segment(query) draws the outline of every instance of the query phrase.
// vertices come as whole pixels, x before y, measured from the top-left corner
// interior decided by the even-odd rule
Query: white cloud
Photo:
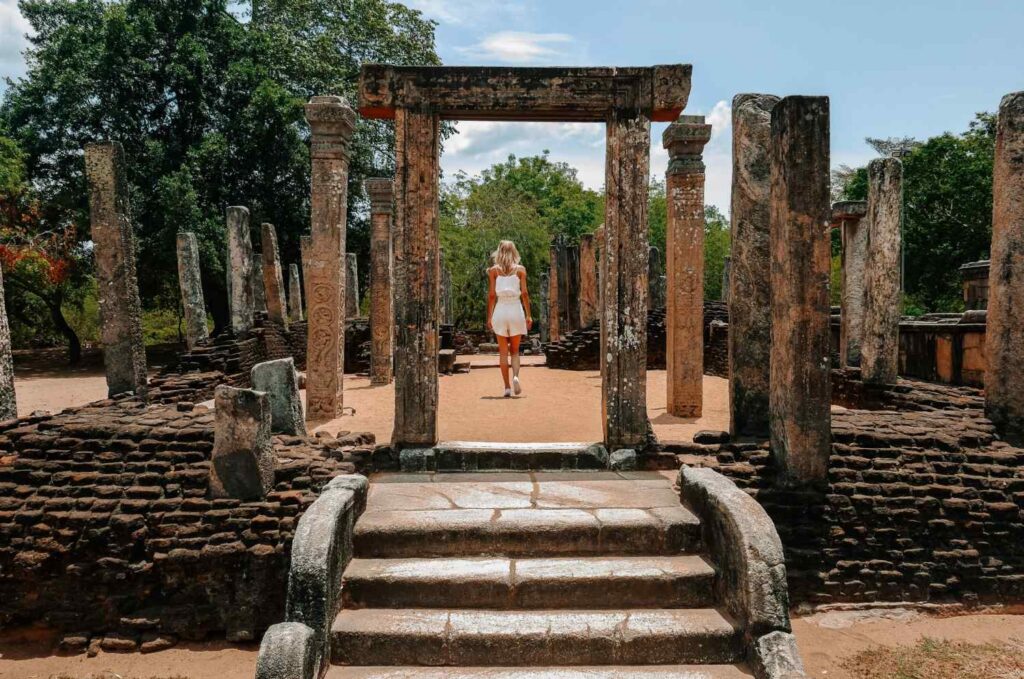
[[[477,0],[470,5],[463,0],[403,0],[403,4],[420,11],[429,18],[437,21],[442,24],[463,25],[471,22],[478,23],[481,18],[492,19],[496,16],[505,15],[521,15],[526,9],[523,4],[506,0]]]
[[[471,58],[506,63],[526,64],[547,63],[568,57],[568,49],[574,45],[575,39],[566,33],[536,33],[512,31],[501,31],[487,36],[475,45],[456,48],[463,55]]]
[[[31,29],[29,22],[22,16],[17,6],[17,0],[0,0],[0,77],[15,77],[23,75],[25,71],[25,63],[21,52],[28,44],[25,36]]]

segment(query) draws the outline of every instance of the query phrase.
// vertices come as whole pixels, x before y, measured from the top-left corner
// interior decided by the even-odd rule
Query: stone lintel
[[[382,64],[364,64],[361,69],[359,88],[359,113],[367,118],[393,119],[397,108],[438,115],[443,119],[605,122],[612,111],[633,111],[655,121],[664,122],[674,121],[686,106],[690,90],[692,65],[684,64],[643,67],[513,67],[401,66]]]
[[[386,178],[368,178],[363,181],[364,188],[369,198],[371,206],[371,213],[376,214],[389,214],[393,212],[394,198],[394,183],[392,179]]]

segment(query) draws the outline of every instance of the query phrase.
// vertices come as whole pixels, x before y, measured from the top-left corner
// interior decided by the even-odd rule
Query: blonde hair
[[[515,271],[520,264],[521,259],[515,244],[509,240],[501,240],[497,248],[492,254],[492,259],[499,270],[504,275],[508,275]]]

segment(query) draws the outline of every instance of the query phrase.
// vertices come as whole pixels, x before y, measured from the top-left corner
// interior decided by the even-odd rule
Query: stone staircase
[[[704,519],[705,514],[721,515],[720,499],[733,490],[756,507],[756,502],[710,470],[689,470],[695,473],[691,506],[683,505],[668,473],[596,471],[384,474],[373,478],[363,511],[350,535],[351,562],[335,571],[341,586],[319,649],[305,652],[323,668],[301,678],[324,672],[327,679],[534,678],[674,677],[679,679],[804,678],[788,627],[783,565],[749,561],[753,553],[778,544],[773,526],[768,541],[722,553],[722,544],[746,518]],[[275,646],[294,648],[301,626],[269,632],[260,653],[269,665]],[[286,675],[257,672],[259,679]]]

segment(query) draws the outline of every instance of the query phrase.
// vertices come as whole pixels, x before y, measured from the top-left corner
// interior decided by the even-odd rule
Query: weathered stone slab
[[[833,226],[840,229],[842,245],[842,287],[839,354],[841,366],[860,366],[865,304],[865,274],[868,258],[869,225],[867,219],[867,201],[843,201],[833,204],[832,219]]]
[[[176,239],[178,271],[180,288],[184,311],[184,319],[186,343],[190,350],[208,338],[208,331],[205,304],[202,287],[200,263],[197,240],[193,233],[179,232]]]
[[[402,109],[396,115],[395,229],[394,236],[396,328],[395,343],[395,423],[392,443],[396,448],[432,446],[437,442],[438,408],[439,254],[439,187],[440,121],[436,115],[416,113]]]
[[[896,384],[899,359],[899,325],[902,307],[901,274],[901,240],[903,168],[898,158],[882,158],[870,161],[868,169],[868,248],[864,290],[865,298],[864,322],[861,352],[861,374],[864,382],[875,384]]]
[[[308,334],[307,365],[307,417],[314,422],[328,421],[340,415],[343,407],[345,275],[343,266],[346,243],[347,194],[349,160],[349,143],[355,127],[355,115],[340,96],[312,97],[306,108],[306,117],[312,129],[311,241],[304,254]]]
[[[764,437],[768,436],[771,338],[771,262],[769,217],[771,128],[771,112],[780,98],[766,94],[739,94],[733,99],[732,112],[733,139],[732,144],[733,161],[731,207],[731,256],[729,294],[729,352],[730,432],[735,437],[749,436]]]
[[[579,247],[579,291],[580,313],[580,327],[586,327],[596,320],[599,314],[597,264],[596,253],[593,234],[585,234],[580,236]]]
[[[804,668],[794,636],[790,632],[774,631],[755,639],[751,661],[755,671],[755,675],[761,679],[806,679],[807,675]]]
[[[778,462],[783,483],[806,483],[826,480],[831,441],[830,416],[830,283],[831,249],[830,231],[829,102],[827,97],[786,97],[771,110],[771,285],[772,295],[770,425],[772,450]]]
[[[256,679],[316,679],[320,674],[320,653],[317,643],[322,643],[311,628],[299,622],[283,622],[271,626],[263,636],[256,665]]]
[[[240,206],[227,207],[226,219],[227,223],[227,286],[232,332],[241,335],[248,333],[253,327],[256,304],[253,286],[253,256],[249,225],[249,212],[247,208]]]
[[[262,255],[258,253],[254,253],[252,257],[252,286],[254,306],[254,312],[267,313],[267,301],[266,290],[264,281],[263,262]]]
[[[266,393],[223,385],[216,388],[214,400],[215,414],[214,446],[210,470],[210,493],[213,498],[231,498],[248,501],[261,499],[273,488],[275,459],[271,443],[271,416],[269,399]]]
[[[346,305],[346,317],[349,318],[359,317],[358,265],[357,257],[355,253],[346,253],[345,285]]]
[[[17,417],[17,410],[14,377],[11,338],[3,289],[3,283],[2,270],[0,270],[0,420],[9,420]]]
[[[989,282],[989,299],[985,347],[988,363],[985,378],[986,414],[998,428],[1015,440],[1024,439],[1024,382],[1021,378],[1021,367],[1024,363],[1024,248],[1024,91],[1003,96],[999,109],[993,180],[993,228]]]
[[[253,388],[257,391],[267,393],[271,414],[271,432],[293,435],[306,435],[306,429],[296,370],[293,357],[280,359],[259,363],[252,368],[251,377]]]
[[[127,183],[124,172],[122,147],[118,142],[103,142],[85,146],[86,177],[89,189],[91,235],[94,245],[99,303],[101,338],[109,396],[130,391],[145,396],[147,382],[145,354],[141,324],[141,306],[137,284],[134,231],[132,227]]]
[[[289,320],[292,322],[300,322],[304,319],[302,285],[298,265],[294,263],[289,265],[289,287],[288,308]]]
[[[662,142],[669,154],[666,182],[668,221],[666,233],[667,290],[666,295],[666,411],[675,417],[696,418],[702,415],[703,364],[704,204],[705,166],[702,159],[703,148],[711,138],[711,126],[706,124],[703,116],[682,116],[665,129]]]
[[[273,225],[264,222],[261,226],[262,262],[262,283],[265,291],[267,315],[270,321],[286,326],[288,321],[282,269],[279,253],[276,231]]]
[[[393,249],[392,236],[394,193],[393,181],[385,178],[372,178],[364,181],[364,186],[370,199],[371,215],[370,256],[371,260],[370,283],[371,372],[371,384],[389,384],[393,378],[393,331],[394,317],[393,294]]]
[[[449,119],[478,120],[586,121],[603,122],[615,111],[641,115],[651,121],[674,121],[685,107],[689,96],[692,65],[663,65],[650,67],[544,68],[515,67],[407,66],[364,64],[361,69],[359,88],[359,113],[368,118],[395,118],[399,108]]]
[[[602,356],[602,402],[605,427],[605,445],[611,450],[622,448],[644,449],[650,426],[646,410],[647,302],[648,248],[647,233],[647,212],[649,177],[650,121],[645,116],[632,117],[612,117],[607,124],[605,234],[606,244],[606,277],[602,282],[603,308],[601,323],[604,330],[604,352]]]

